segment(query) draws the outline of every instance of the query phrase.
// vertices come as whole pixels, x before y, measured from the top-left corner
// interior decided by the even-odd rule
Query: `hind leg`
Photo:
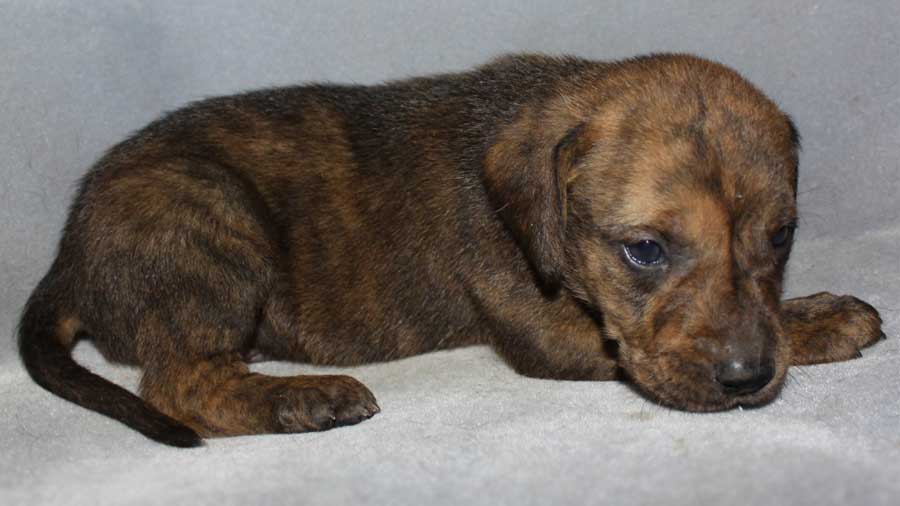
[[[212,293],[204,293],[202,305],[192,301],[181,305],[167,325],[160,325],[161,319],[147,317],[139,334],[141,343],[155,343],[152,354],[144,348],[143,376],[140,388],[141,396],[155,408],[190,427],[203,437],[212,437],[314,431],[358,423],[380,411],[373,394],[359,381],[344,375],[276,377],[251,372],[244,359],[248,343],[247,326],[238,324],[243,320],[237,314],[253,315],[249,308],[227,307]],[[173,327],[172,321],[186,322],[183,326]]]
[[[187,425],[204,437],[230,436],[269,433],[287,433],[323,430],[338,426],[355,424],[370,417],[379,411],[374,397],[364,385],[349,376],[311,376],[273,377],[250,372],[237,353],[219,355],[203,360],[185,361],[176,359],[162,366],[149,368],[146,372],[141,387],[141,395],[156,408]]]
[[[231,317],[212,321],[203,317],[197,304],[181,305],[194,314],[176,318],[193,322],[181,330],[186,333],[174,342],[202,344],[203,351],[154,353],[145,364],[141,388],[141,396],[159,410],[194,429],[200,436],[209,437],[316,431],[355,424],[380,412],[374,396],[363,384],[351,377],[342,375],[276,377],[250,372],[246,363],[248,352],[246,326],[233,324],[240,321],[230,306]],[[280,290],[269,290],[268,302],[264,306],[261,325],[256,330],[257,338],[291,340],[293,328],[283,285]],[[212,300],[215,294],[206,293],[206,310],[221,306]],[[151,323],[146,332],[161,334],[167,330]],[[253,314],[246,308],[244,314]]]
[[[317,430],[359,422],[379,411],[372,394],[360,382],[345,376],[302,376],[282,378],[251,373],[240,356],[252,348],[264,313],[282,271],[278,243],[263,201],[252,186],[217,164],[195,160],[173,160],[126,173],[95,192],[102,201],[104,214],[91,216],[90,226],[98,230],[86,256],[101,259],[95,265],[92,328],[108,330],[96,333],[99,344],[126,357],[133,355],[143,370],[140,395],[157,409],[208,437]]]

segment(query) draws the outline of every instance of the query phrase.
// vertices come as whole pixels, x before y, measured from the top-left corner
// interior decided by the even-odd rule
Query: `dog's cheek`
[[[649,397],[667,406],[696,411],[726,409],[728,400],[723,397],[714,383],[711,352],[694,338],[701,331],[694,329],[696,322],[685,321],[686,314],[692,313],[686,307],[691,298],[689,293],[660,291],[661,283],[656,278],[638,275],[630,269],[614,247],[604,244],[589,243],[579,250],[577,261],[571,263],[578,269],[576,274],[587,301],[602,312],[607,337],[619,342],[618,352],[622,367],[633,383]]]
[[[715,344],[711,339],[702,337],[708,333],[688,321],[679,313],[668,318],[655,334],[641,339],[628,339],[626,345],[619,349],[623,368],[638,388],[651,398],[664,405],[679,409],[693,411],[714,411],[730,408],[734,400],[725,397],[715,379],[714,368]]]
[[[639,324],[643,307],[646,302],[644,296],[635,291],[630,274],[621,261],[613,248],[594,237],[580,241],[573,241],[571,252],[571,261],[572,271],[567,274],[571,284],[570,288],[581,299],[602,313],[604,321],[615,338],[629,336]]]
[[[682,352],[669,355],[662,361],[661,367],[668,372],[669,380],[660,386],[662,395],[666,404],[679,409],[694,411],[713,411],[729,407],[728,401],[714,384],[712,370],[708,362],[699,358],[693,350],[683,350]]]
[[[720,393],[712,381],[712,371],[706,362],[697,360],[691,351],[671,352],[649,355],[633,349],[627,361],[626,372],[634,385],[648,397],[663,405],[677,409],[691,411],[716,411],[731,407],[731,401]]]

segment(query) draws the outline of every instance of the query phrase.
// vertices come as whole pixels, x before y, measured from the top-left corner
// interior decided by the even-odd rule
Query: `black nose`
[[[767,364],[749,363],[738,359],[718,365],[716,372],[716,379],[722,386],[727,395],[741,395],[750,394],[758,391],[768,384],[774,376],[774,367]]]

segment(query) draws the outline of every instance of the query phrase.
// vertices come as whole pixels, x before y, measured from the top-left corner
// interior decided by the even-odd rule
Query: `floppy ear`
[[[591,148],[584,123],[551,121],[534,114],[525,114],[514,123],[501,132],[489,150],[485,162],[484,181],[495,208],[521,248],[546,288],[553,290],[558,288],[563,278],[565,263],[564,245],[567,214],[567,185],[579,157]]]

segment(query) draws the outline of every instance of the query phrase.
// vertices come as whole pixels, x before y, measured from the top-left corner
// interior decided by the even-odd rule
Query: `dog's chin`
[[[722,387],[715,381],[711,372],[706,372],[708,368],[698,365],[682,366],[678,367],[679,373],[674,375],[673,371],[655,367],[645,368],[625,368],[626,375],[633,385],[641,394],[659,404],[678,410],[693,412],[712,412],[729,410],[737,407],[748,408],[759,407],[769,403],[777,397],[783,385],[787,369],[781,367],[771,381],[759,391],[744,395],[732,395],[725,393]]]
[[[724,394],[713,386],[709,387],[702,395],[697,395],[696,392],[686,395],[686,391],[675,385],[654,391],[638,385],[638,389],[655,401],[660,404],[674,409],[691,412],[714,412],[730,410],[738,407],[745,408],[754,408],[764,406],[776,398],[782,387],[782,382],[775,379],[761,390],[753,394],[736,396]],[[692,386],[693,390],[697,391],[697,386]]]

